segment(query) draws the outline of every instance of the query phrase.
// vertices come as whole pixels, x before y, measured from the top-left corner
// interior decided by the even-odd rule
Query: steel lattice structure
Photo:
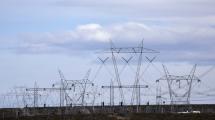
[[[116,53],[160,53],[157,51],[141,47],[133,47],[119,48],[111,47],[113,48],[103,50],[101,51],[95,52],[96,54],[107,53],[113,53],[111,52]]]
[[[185,110],[186,109],[190,112],[192,112],[192,109],[190,103],[190,95],[192,86],[192,82],[195,81],[200,82],[200,80],[194,75],[196,67],[196,64],[195,64],[189,75],[182,76],[178,76],[170,75],[166,67],[163,64],[163,68],[165,73],[165,75],[156,81],[159,82],[159,80],[163,80],[167,81],[168,85],[169,91],[170,96],[171,104],[170,112],[176,112],[178,111],[177,108],[179,104],[185,106]],[[177,92],[175,88],[178,87],[180,88],[178,90],[183,90],[183,94],[177,93]],[[181,84],[182,80],[183,81],[187,82],[184,84],[186,85],[185,87],[181,87],[180,83]],[[178,82],[179,84],[179,86],[178,86],[174,83]]]
[[[165,75],[152,63],[155,58],[149,59],[146,55],[146,59],[150,62],[149,63],[142,72],[142,74],[139,74],[140,72],[141,63],[143,59],[142,57],[143,53],[158,53],[160,52],[151,49],[143,48],[143,40],[139,47],[134,47],[116,48],[111,40],[110,42],[111,48],[96,52],[94,53],[101,54],[111,54],[114,68],[114,71],[109,70],[105,63],[109,58],[103,59],[97,57],[101,60],[102,64],[98,71],[95,75],[92,80],[89,80],[90,69],[88,70],[83,79],[66,79],[63,74],[59,69],[60,80],[53,84],[52,88],[39,88],[35,81],[34,87],[30,88],[25,86],[15,86],[6,93],[0,94],[0,106],[3,108],[21,108],[24,106],[29,108],[33,107],[34,115],[39,114],[39,107],[44,104],[44,105],[49,104],[53,107],[58,107],[58,114],[62,114],[64,110],[67,115],[73,112],[73,108],[77,110],[83,111],[90,110],[88,105],[92,103],[92,110],[98,111],[98,105],[94,109],[94,104],[98,104],[96,99],[100,97],[103,99],[103,106],[105,100],[109,97],[105,96],[104,92],[97,91],[98,86],[94,87],[94,80],[103,66],[105,67],[113,79],[114,80],[110,82],[110,86],[102,86],[106,91],[110,89],[110,107],[113,113],[116,106],[114,106],[114,101],[118,100],[118,96],[121,100],[120,103],[123,103],[129,107],[132,108],[131,113],[133,112],[134,102],[136,102],[137,113],[141,112],[139,108],[140,108],[141,95],[156,96],[157,111],[161,111],[162,98],[166,101],[167,97],[161,97],[167,94],[170,95],[170,112],[180,112],[179,108],[184,107],[187,111],[192,112],[192,108],[190,104],[191,92],[195,92],[195,94],[207,96],[214,96],[214,94],[207,94],[210,92],[215,90],[215,88],[211,88],[206,86],[209,90],[198,92],[193,89],[195,86],[194,81],[201,82],[200,78],[203,77],[214,69],[215,69],[215,66],[213,66],[208,70],[198,77],[194,75],[196,68],[196,63],[191,71],[189,75],[179,76],[171,75],[167,69],[164,65],[162,65]],[[122,69],[118,71],[116,59],[118,57],[115,55],[120,53],[127,54],[136,54],[138,61],[136,70],[132,68],[129,62],[132,58],[126,59],[123,56],[122,58],[126,63]],[[130,85],[122,85],[120,80],[121,74],[126,66],[126,65],[130,65],[129,66],[135,74],[134,82]],[[156,83],[152,84],[148,82],[141,78],[146,72],[151,65],[163,76],[157,80]],[[130,104],[125,102],[124,95],[131,90],[128,88],[132,88],[132,96],[129,95],[131,98]],[[149,85],[151,87],[144,94],[144,91],[140,92],[140,88],[148,88]],[[167,89],[167,91],[161,91],[161,84]],[[155,99],[148,99],[148,106],[150,101],[152,105]],[[163,85],[160,81],[167,81],[167,86]],[[148,85],[140,85],[141,80]],[[154,94],[152,88],[156,89],[156,94]],[[125,87],[129,91],[122,91]],[[119,97],[117,92],[113,90],[119,90]],[[115,81],[118,83],[114,86]],[[58,84],[57,88],[53,87]],[[111,73],[115,71],[115,75]],[[40,91],[44,91],[42,95]],[[157,86],[155,87],[152,86],[157,84]],[[75,107],[71,108],[73,104]],[[169,101],[166,102],[169,104]],[[91,87],[91,89],[87,88]]]
[[[70,111],[70,106],[73,101],[74,106],[75,105],[81,105],[84,109],[85,103],[85,95],[90,93],[86,93],[87,85],[92,84],[90,85],[94,86],[93,82],[91,82],[88,78],[90,73],[90,69],[89,69],[86,74],[84,78],[85,79],[77,80],[71,80],[65,79],[65,78],[62,72],[59,69],[59,75],[60,73],[61,80],[57,82],[52,85],[54,87],[56,85],[60,85],[61,92],[60,95],[60,106],[64,105],[64,101],[66,101],[66,111],[64,112],[69,113]],[[74,92],[77,87],[79,87],[79,91],[80,90],[76,95],[81,95],[77,98],[79,99],[74,100],[74,98],[70,98],[72,97],[68,95],[65,91],[68,87],[73,87]],[[77,104],[77,102],[80,102],[81,100],[81,104]],[[93,103],[94,105],[94,102]]]
[[[114,53],[136,53],[134,54],[138,53],[140,54],[139,56],[137,68],[134,84],[135,86],[140,85],[139,80],[140,75],[139,77],[140,68],[142,60],[142,53],[160,53],[157,51],[145,48],[143,48],[143,41],[141,42],[140,47],[132,47],[120,48],[116,48],[111,40],[110,41],[111,48],[110,49],[106,49],[98,52],[94,52],[97,53],[98,55],[98,53],[102,54],[106,53],[110,53],[112,54],[112,58],[113,62],[116,75],[116,79],[118,83],[118,86],[121,86],[121,83],[118,70],[115,55],[114,57]],[[131,103],[132,105],[135,97],[136,94],[136,99],[137,111],[138,114],[138,107],[140,104],[140,95],[139,91],[136,86],[133,90],[132,96],[131,99]],[[124,97],[123,93],[122,88],[119,87],[120,95],[121,95],[121,99],[124,103]]]
[[[102,88],[109,88],[110,90],[110,107],[112,107],[112,112],[115,110],[113,109],[114,103],[114,88],[134,88],[138,89],[139,92],[137,93],[140,93],[140,88],[148,88],[148,85],[129,85],[117,86],[113,86],[113,83],[112,80],[110,86],[102,86]]]
[[[79,80],[65,80],[65,83],[66,85],[71,84],[74,88],[75,91],[75,87],[76,85],[80,85],[82,89],[80,97],[79,96],[78,101],[80,98],[82,102],[81,103],[83,107],[84,105],[85,100],[84,102],[84,96],[87,88],[87,84],[91,84],[93,86],[94,85],[88,78],[90,73],[90,69],[89,69],[86,74],[84,78],[85,79]]]
[[[52,91],[57,90],[62,91],[62,88],[38,88],[36,83],[35,81],[35,85],[34,88],[26,88],[26,91],[34,91],[34,112],[35,116],[37,113],[37,109],[36,109],[38,106],[38,91]],[[67,90],[71,90],[71,88],[64,88],[63,91]]]
[[[140,88],[148,88],[148,85],[135,85],[137,86],[133,85],[125,85],[121,86],[102,86],[102,88],[113,88],[111,89],[116,88],[137,88],[135,87]]]

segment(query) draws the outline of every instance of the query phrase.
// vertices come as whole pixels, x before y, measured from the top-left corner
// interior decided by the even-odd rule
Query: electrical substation
[[[3,117],[8,116],[23,116],[46,115],[67,115],[88,114],[92,114],[96,113],[101,114],[110,114],[119,113],[129,115],[136,113],[215,113],[215,105],[201,104],[192,104],[191,97],[213,97],[215,89],[208,86],[201,79],[209,73],[212,72],[215,67],[214,65],[208,70],[197,77],[195,73],[198,64],[193,65],[189,73],[181,76],[176,74],[172,75],[168,68],[162,63],[163,70],[159,69],[154,62],[159,51],[146,48],[143,47],[143,41],[141,41],[140,45],[136,47],[116,47],[110,39],[110,47],[111,48],[95,52],[98,58],[97,61],[102,63],[95,75],[91,75],[93,79],[89,79],[91,71],[90,67],[83,77],[77,80],[70,78],[71,79],[66,78],[61,70],[58,70],[60,81],[57,80],[52,84],[46,88],[42,88],[38,87],[38,84],[35,80],[35,85],[32,87],[26,86],[15,86],[9,89],[7,93],[1,93],[0,98],[0,113]],[[150,67],[161,76],[156,79],[152,79],[148,80],[142,77],[147,73],[147,71]],[[110,79],[97,79],[98,74],[99,75],[102,68],[104,68]],[[126,66],[130,69],[132,73],[128,75],[129,82],[126,82],[126,77],[123,77],[123,72]],[[195,87],[200,87],[202,86],[206,86],[207,90],[199,92],[195,90]],[[119,69],[118,58],[124,65],[121,70]],[[143,59],[149,63],[143,67]],[[101,85],[96,81],[106,81]],[[146,55],[149,54],[154,57],[151,59]],[[108,66],[112,66],[113,70],[109,70]],[[108,65],[107,64],[105,64],[109,61]]]

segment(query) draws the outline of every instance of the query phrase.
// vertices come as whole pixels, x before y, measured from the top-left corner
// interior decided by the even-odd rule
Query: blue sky
[[[22,0],[17,1],[13,0],[0,0],[0,78],[3,83],[0,88],[2,92],[6,92],[8,88],[12,87],[14,84],[19,85],[25,85],[33,87],[35,80],[40,87],[51,87],[51,84],[60,79],[57,70],[61,69],[69,79],[82,79],[86,71],[91,68],[91,80],[101,65],[101,63],[97,57],[104,59],[109,55],[99,55],[93,53],[99,50],[105,49],[110,47],[109,38],[114,42],[116,47],[133,47],[138,46],[144,37],[144,47],[152,49],[160,52],[160,54],[144,54],[151,59],[156,55],[155,63],[159,70],[163,72],[162,63],[166,65],[173,71],[172,74],[179,75],[184,75],[188,74],[194,64],[198,63],[197,72],[197,76],[201,74],[214,65],[215,57],[215,7],[214,9],[215,2],[212,0],[188,0],[178,0],[174,1],[166,0],[163,1],[155,0],[148,1],[144,0],[136,0],[132,1],[128,0],[105,0],[101,1],[95,0],[90,1],[80,0],[38,0],[34,1]],[[123,69],[124,62],[120,57],[130,58],[132,56],[131,64],[136,70],[137,59],[132,55],[121,55],[118,59],[119,69]],[[215,86],[209,84],[215,76],[213,71],[204,78],[206,83],[212,88]],[[131,71],[127,68],[122,78],[127,78],[134,79],[134,75],[128,75]],[[143,58],[143,64],[142,70],[143,72],[148,63],[147,59]],[[158,73],[150,79],[154,81],[162,76]],[[110,58],[107,62],[109,69],[113,69],[112,62]],[[105,79],[103,76],[109,73],[104,70],[98,79]],[[151,65],[148,75],[153,74],[155,69]],[[126,79],[123,84],[129,84]],[[98,82],[98,85],[104,84],[104,82]],[[110,80],[111,76],[106,79]]]

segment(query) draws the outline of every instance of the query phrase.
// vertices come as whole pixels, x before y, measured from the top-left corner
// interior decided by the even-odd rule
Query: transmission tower
[[[64,90],[66,87],[64,83],[65,81],[65,79],[61,71],[59,69],[58,71],[61,79],[60,82],[60,109],[63,105],[64,107],[64,100],[65,94],[65,90]]]
[[[62,88],[38,88],[36,83],[35,81],[35,85],[34,88],[26,88],[26,91],[34,91],[34,112],[35,116],[37,113],[37,109],[36,109],[38,106],[38,91],[52,91],[57,90],[62,91]],[[66,90],[71,90],[71,88],[64,88],[63,90],[65,91]]]
[[[81,103],[83,107],[84,103],[84,97],[87,87],[86,86],[87,84],[91,84],[93,86],[94,85],[88,78],[90,73],[90,69],[89,69],[86,74],[84,78],[85,79],[77,80],[66,80],[65,78],[65,84],[68,85],[70,84],[71,85],[74,87],[74,92],[75,90],[76,85],[80,85],[82,89],[81,92],[81,94],[77,101],[79,101],[81,98]]]
[[[79,105],[76,103],[80,101],[81,101],[81,104],[78,104],[81,105],[84,110],[85,104],[85,97],[87,90],[86,92],[87,88],[87,84],[91,84],[92,86],[94,85],[88,78],[90,73],[90,69],[89,69],[86,74],[84,78],[85,79],[77,80],[69,80],[64,78],[63,74],[59,69],[60,78],[61,76],[61,81],[56,82],[53,86],[58,85],[60,85],[62,89],[63,88],[68,88],[68,86],[69,86],[73,87],[74,93],[77,87],[81,88],[78,90],[80,90],[78,94],[79,95],[81,95],[77,98],[79,99],[74,100],[74,98],[70,98],[72,97],[64,91],[66,90],[62,90],[61,95],[61,103],[63,106],[64,102],[64,96],[66,100],[66,111],[64,111],[68,113],[71,111],[69,110],[72,103],[71,102],[72,100],[74,105]]]
[[[118,53],[116,54],[123,53],[133,53],[135,54],[140,53],[138,61],[137,69],[134,83],[134,86],[137,86],[140,85],[139,80],[140,75],[139,77],[140,68],[142,60],[142,53],[160,53],[158,52],[150,49],[144,48],[143,47],[143,40],[141,43],[139,47],[132,47],[120,48],[116,48],[111,40],[110,41],[111,48],[110,49],[106,49],[95,53],[110,53],[112,54],[112,58],[115,71],[116,75],[116,79],[118,84],[118,86],[121,86],[121,83],[119,74],[117,66],[116,59],[114,55],[114,53]],[[133,90],[131,101],[131,103],[132,105],[136,94],[136,100],[137,110],[137,114],[138,112],[138,107],[140,104],[140,95],[139,91],[137,87],[134,87]],[[125,102],[124,101],[124,95],[122,90],[123,89],[119,87],[119,92],[120,90],[121,101]]]
[[[38,93],[37,86],[36,81],[33,89],[34,93],[34,114],[36,115],[37,114],[37,110],[36,109],[38,106]],[[27,89],[26,90],[27,92]]]
[[[113,86],[113,83],[111,79],[111,83],[110,86],[102,86],[102,88],[109,88],[110,90],[110,105],[112,108],[113,111],[114,101],[114,89],[117,88],[134,88],[138,89],[138,90],[140,94],[140,88],[148,88],[148,85],[129,85],[117,86]]]
[[[160,105],[162,105],[162,100],[161,91],[161,87],[158,81],[155,82],[157,83],[156,90],[156,112],[160,112]]]
[[[178,110],[178,105],[184,106],[187,111],[192,112],[192,109],[190,103],[190,95],[192,87],[192,82],[195,81],[200,82],[200,80],[194,75],[196,67],[196,64],[195,64],[189,75],[182,76],[178,76],[170,75],[170,74],[165,66],[163,64],[164,73],[165,71],[165,76],[164,76],[157,80],[159,83],[159,80],[163,80],[167,81],[168,85],[169,92],[170,96],[171,103],[170,112],[177,112]],[[182,88],[181,86],[182,82],[184,84]],[[175,84],[179,83],[179,85],[178,86]],[[179,89],[176,89],[177,88]]]

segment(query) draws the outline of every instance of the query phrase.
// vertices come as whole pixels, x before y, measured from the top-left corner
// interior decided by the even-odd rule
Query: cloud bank
[[[95,0],[88,1],[82,0],[48,0],[44,1],[40,0],[34,1],[21,0],[17,1],[7,0],[0,3],[0,13],[2,16],[0,23],[2,27],[2,32],[8,29],[8,31],[17,30],[20,34],[16,37],[17,41],[13,42],[13,46],[8,44],[0,45],[0,48],[4,50],[9,49],[18,54],[62,54],[81,57],[91,55],[96,51],[104,49],[109,47],[109,38],[119,47],[132,46],[138,46],[140,42],[144,37],[144,47],[150,48],[161,52],[159,56],[161,62],[168,62],[172,61],[181,62],[187,61],[189,62],[198,60],[202,62],[211,64],[214,59],[214,37],[214,28],[209,28],[214,25],[215,17],[215,2],[212,0],[207,0],[203,1],[199,0],[192,0],[188,1],[182,0],[171,1],[167,0],[160,1],[156,0],[149,1],[139,0],[132,1],[128,0],[116,0],[118,1],[108,0],[101,1]],[[73,23],[75,27],[64,27],[68,26]],[[44,27],[47,27],[46,32],[44,32]],[[53,26],[59,26],[54,29],[53,31]],[[27,23],[27,26],[26,26],[22,23]]]
[[[151,49],[156,50],[161,52],[159,56],[161,61],[176,61],[180,62],[189,61],[194,61],[197,59],[203,62],[210,62],[215,59],[214,54],[215,36],[213,28],[203,28],[181,27],[174,27],[147,25],[141,23],[133,22],[126,22],[124,23],[119,23],[111,24],[106,26],[102,26],[98,24],[93,24],[79,25],[73,30],[60,30],[54,33],[47,32],[40,34],[36,33],[24,32],[18,35],[18,43],[13,49],[16,53],[23,54],[65,54],[75,56],[82,56],[82,54],[76,54],[78,53],[91,54],[96,51],[104,49],[109,48],[109,41],[110,39],[114,42],[116,47],[133,47],[138,46],[142,39],[144,38],[144,46]]]

